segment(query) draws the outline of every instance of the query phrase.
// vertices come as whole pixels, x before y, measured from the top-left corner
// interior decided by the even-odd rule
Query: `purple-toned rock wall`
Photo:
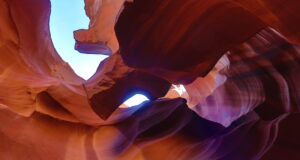
[[[188,1],[176,0],[156,0],[152,1],[138,0],[131,2],[120,0],[85,0],[85,9],[91,21],[89,29],[76,31],[74,35],[77,42],[76,48],[81,52],[107,54],[111,55],[99,65],[97,72],[88,80],[84,80],[75,74],[70,66],[61,59],[53,46],[49,30],[50,0],[0,0],[0,160],[108,160],[112,159],[137,160],[143,159],[156,160],[174,159],[183,160],[241,160],[263,160],[300,159],[300,131],[299,127],[300,87],[298,83],[300,79],[300,49],[298,44],[300,40],[300,2],[296,0],[192,0]],[[137,106],[129,107],[122,104],[134,92],[141,92],[151,99]]]

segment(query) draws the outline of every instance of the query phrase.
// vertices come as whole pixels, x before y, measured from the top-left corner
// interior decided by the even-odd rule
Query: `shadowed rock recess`
[[[300,159],[300,110],[300,46],[300,0],[151,0],[85,0],[85,11],[90,20],[89,29],[74,31],[74,37],[76,41],[75,47],[79,52],[111,55],[99,65],[96,73],[89,80],[84,80],[75,74],[71,67],[61,59],[53,46],[49,30],[49,21],[51,4],[49,0],[0,0],[0,160],[7,160],[197,160],[280,160],[284,159],[295,160]],[[137,106],[127,107],[121,104],[135,93],[145,94],[150,100]]]

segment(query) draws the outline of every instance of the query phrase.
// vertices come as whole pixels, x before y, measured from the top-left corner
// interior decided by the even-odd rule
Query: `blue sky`
[[[85,14],[84,7],[84,0],[51,0],[51,6],[50,27],[51,37],[55,47],[57,51],[60,55],[64,61],[68,62],[73,69],[76,73],[78,75],[85,79],[87,79],[92,76],[95,72],[100,62],[108,56],[98,55],[84,54],[77,52],[74,48],[75,41],[73,37],[73,31],[80,29],[88,29],[89,19]],[[148,99],[144,95],[136,94],[125,102],[124,103],[130,106],[137,105]]]
[[[93,75],[97,67],[102,60],[108,56],[102,55],[92,55],[84,54],[77,52],[74,48],[75,41],[73,37],[73,31],[80,29],[88,29],[89,19],[85,14],[84,7],[84,0],[51,0],[51,7],[50,28],[52,40],[57,51],[63,59],[64,61],[68,62],[77,74],[78,75],[85,79],[87,79]]]

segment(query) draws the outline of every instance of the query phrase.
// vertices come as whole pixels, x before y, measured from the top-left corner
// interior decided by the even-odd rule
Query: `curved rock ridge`
[[[166,0],[162,1],[153,1],[135,0],[134,3],[127,3],[123,0],[85,0],[86,6],[85,7],[87,15],[90,19],[90,28],[80,35],[75,32],[75,38],[81,43],[86,44],[97,45],[94,43],[107,43],[107,40],[100,39],[116,39],[115,31],[121,47],[121,54],[128,66],[139,68],[146,68],[152,72],[156,68],[160,72],[167,69],[163,74],[155,73],[160,76],[164,76],[165,72],[169,71],[183,72],[193,73],[197,75],[207,73],[214,65],[217,61],[226,51],[248,39],[265,26],[270,26],[281,32],[292,42],[299,43],[299,21],[300,17],[297,11],[300,5],[299,1],[295,0],[287,2],[283,0],[267,1],[269,0],[245,0],[241,1],[237,0],[229,0],[213,1],[209,0],[177,1]],[[91,53],[94,47],[90,47],[91,50],[86,50],[87,53]],[[175,81],[172,77],[168,77],[170,81]],[[82,51],[86,48],[83,44]],[[187,73],[182,76],[187,77]],[[96,51],[93,53],[102,53]],[[285,6],[283,10],[281,6]]]
[[[299,122],[300,92],[299,79],[300,63],[300,46],[292,43],[299,43],[298,13],[299,3],[295,0],[287,2],[282,0],[228,1],[199,0],[186,2],[177,0],[149,1],[136,0],[132,3],[126,3],[117,23],[116,31],[120,44],[120,51],[115,50],[106,39],[99,39],[93,43],[103,42],[115,53],[101,63],[95,75],[86,81],[75,74],[70,66],[59,57],[52,44],[49,29],[50,0],[0,0],[0,155],[0,159],[25,160],[75,160],[109,160],[113,159],[130,160],[151,159],[155,160],[172,159],[216,160],[221,159],[229,160],[238,159],[252,160],[254,159],[277,160],[286,158],[299,159],[300,130],[296,127]],[[120,13],[119,8],[111,10],[115,1],[86,0],[86,11],[91,20],[91,27],[111,12]],[[133,91],[145,94],[152,100],[129,108],[118,107]],[[100,24],[100,27],[110,27],[104,32],[111,41],[118,42],[109,38],[114,32],[113,27],[116,20],[107,19],[111,25]],[[199,17],[204,19],[200,27],[192,23]],[[111,6],[105,9],[98,6],[100,2]],[[177,46],[187,47],[185,55]],[[193,32],[176,32],[191,28]],[[189,40],[182,45],[181,40]],[[84,44],[92,42],[85,39]],[[289,9],[282,9],[283,4]],[[105,15],[98,15],[106,10]],[[167,19],[173,14],[175,18]],[[217,34],[219,37],[208,37]],[[90,33],[89,28],[84,34]],[[117,7],[122,7],[118,1]],[[180,11],[177,6],[183,6]],[[184,24],[185,20],[191,23]]]
[[[1,54],[1,84],[1,108],[7,108],[12,111],[23,116],[30,117],[36,111],[44,113],[59,119],[75,122],[81,122],[92,125],[106,124],[114,122],[124,115],[129,115],[137,109],[121,109],[114,112],[115,116],[111,116],[111,121],[105,121],[96,114],[90,106],[83,84],[87,82],[75,74],[70,66],[62,60],[56,52],[51,41],[48,23],[50,11],[50,1],[44,1],[39,2],[29,1],[1,1]]]

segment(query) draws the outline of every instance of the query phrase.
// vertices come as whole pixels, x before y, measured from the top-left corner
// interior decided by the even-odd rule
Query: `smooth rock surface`
[[[208,160],[223,159],[227,160],[240,159],[250,160],[255,159],[275,160],[284,159],[299,159],[300,144],[299,129],[300,88],[298,83],[300,66],[300,50],[298,45],[294,44],[299,42],[299,4],[297,0],[286,1],[282,0],[230,1],[196,0],[187,2],[178,0],[148,1],[137,0],[131,4],[127,3],[116,27],[116,34],[120,40],[120,52],[116,52],[102,63],[94,76],[86,81],[76,75],[68,64],[63,61],[55,50],[51,41],[49,29],[50,0],[0,0],[0,158],[4,160],[77,160],[118,159],[130,160],[151,159]],[[126,97],[132,85],[151,94],[154,100],[129,108],[117,108]],[[173,87],[165,98],[155,99],[164,96],[172,83],[185,83],[186,93],[180,94],[172,93]],[[202,27],[193,27],[198,34],[182,34],[175,31],[189,28],[197,18],[203,18]],[[109,19],[111,24],[107,32],[108,36],[98,41],[113,40],[108,43],[117,46],[116,39],[110,38],[114,33],[113,27],[115,19]],[[88,16],[94,24],[93,18],[99,18],[88,8],[101,1],[86,0]],[[180,50],[180,45],[187,46],[186,50]],[[183,40],[190,40],[185,43],[174,45]],[[178,10],[178,6],[187,5],[182,10]],[[185,16],[168,18],[175,14]],[[131,16],[137,18],[139,22],[133,19],[127,20]],[[169,49],[177,52],[161,52]],[[119,13],[119,8],[111,12]],[[162,35],[162,30],[170,29]],[[149,47],[158,52],[150,52]],[[197,52],[184,52],[190,50],[197,50]],[[140,32],[133,31],[140,27]],[[184,25],[185,20],[191,22]]]

